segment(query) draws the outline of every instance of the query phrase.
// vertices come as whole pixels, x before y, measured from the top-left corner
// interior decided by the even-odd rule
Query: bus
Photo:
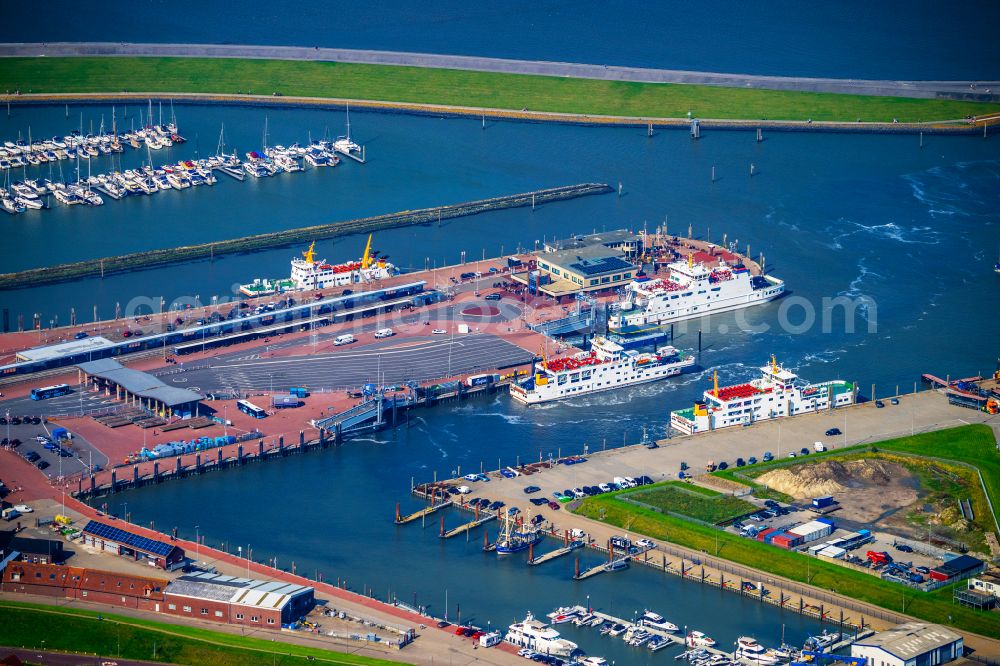
[[[60,384],[41,388],[35,388],[31,390],[31,399],[36,400],[41,400],[63,395],[70,393],[71,389],[69,385],[65,384]]]
[[[265,410],[245,400],[237,400],[237,406],[240,411],[255,418],[264,418],[268,415]]]

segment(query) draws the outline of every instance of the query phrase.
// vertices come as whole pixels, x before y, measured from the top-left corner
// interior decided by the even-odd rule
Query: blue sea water
[[[81,13],[80,3],[56,0],[42,4],[5,2],[0,29],[0,41],[95,41],[274,44],[440,53],[736,73],[882,79],[939,80],[996,79],[1000,64],[993,31],[1000,18],[1000,4],[986,0],[967,1],[960,6],[928,0],[914,1],[804,3],[791,0],[756,3],[727,0],[706,3],[666,2],[613,2],[553,0],[471,3],[454,0],[426,3],[391,0],[360,2],[309,0],[294,3],[255,0],[233,3],[109,0],[92,9],[92,19],[66,20]]]

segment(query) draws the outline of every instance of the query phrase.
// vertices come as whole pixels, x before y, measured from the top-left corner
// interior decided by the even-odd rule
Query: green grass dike
[[[157,93],[194,93],[280,95],[476,107],[592,115],[667,118],[686,118],[689,111],[699,118],[857,122],[935,122],[988,114],[1000,111],[1000,104],[944,100],[732,88],[698,85],[624,82],[399,66],[300,61],[203,58],[105,57],[0,58],[0,89],[28,93],[118,93],[123,91]]]
[[[312,663],[377,666],[399,663],[380,659],[286,643],[213,631],[184,625],[176,625],[87,610],[27,603],[0,601],[0,645],[61,651],[79,654],[97,654],[111,659],[118,658],[204,666],[284,666]]]
[[[953,604],[953,588],[966,585],[965,580],[930,592],[922,592],[808,555],[789,551],[743,537],[682,517],[684,505],[673,501],[670,513],[628,501],[627,497],[632,490],[585,498],[574,510],[578,514],[655,539],[673,543],[865,602],[932,622],[946,624],[994,638],[1000,638],[1000,625],[994,613],[978,611]],[[747,478],[758,475],[758,471],[788,465],[803,464],[832,455],[853,455],[866,451],[899,453],[917,460],[945,461],[979,470],[993,507],[1000,506],[1000,454],[991,428],[980,423],[813,455],[805,459],[777,460],[772,463],[718,473],[721,477],[754,486]],[[652,489],[674,486],[676,481],[648,487]],[[993,531],[992,515],[982,521]],[[689,509],[687,514],[699,519],[705,516]]]

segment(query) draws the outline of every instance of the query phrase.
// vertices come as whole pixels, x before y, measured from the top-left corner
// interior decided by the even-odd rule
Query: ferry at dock
[[[311,244],[307,251],[302,253],[302,258],[294,257],[291,261],[291,276],[286,279],[274,280],[257,278],[252,283],[240,285],[240,293],[249,296],[260,296],[289,291],[318,290],[372,282],[397,275],[399,270],[384,257],[377,257],[377,251],[371,251],[372,236],[370,234],[362,258],[358,260],[339,264],[331,264],[324,260],[316,260],[315,241]]]
[[[713,267],[694,261],[693,255],[689,255],[687,261],[678,261],[670,264],[667,278],[653,279],[646,277],[636,278],[627,286],[621,299],[615,306],[608,323],[609,331],[617,335],[632,335],[650,332],[661,326],[690,319],[762,304],[780,297],[785,293],[785,283],[781,280],[767,275],[753,276],[741,262],[731,266],[721,260]]]
[[[510,625],[504,641],[512,645],[528,649],[540,654],[568,658],[578,649],[577,644],[561,637],[559,632],[537,619],[529,612],[524,620]]]
[[[835,380],[814,384],[807,383],[792,372],[780,366],[772,355],[770,363],[760,368],[760,378],[741,384],[719,388],[716,373],[713,388],[704,392],[703,399],[690,408],[671,412],[670,423],[674,430],[687,434],[691,434],[740,425],[749,425],[757,421],[815,412],[853,404],[856,400],[856,387],[852,383],[842,380]]]
[[[652,353],[640,353],[634,350],[625,350],[620,344],[603,337],[595,337],[590,352],[581,352],[572,356],[543,361],[532,376],[522,382],[510,384],[510,394],[514,400],[526,405],[531,405],[639,384],[678,375],[685,369],[695,365],[695,356],[684,354],[672,346],[665,346]]]

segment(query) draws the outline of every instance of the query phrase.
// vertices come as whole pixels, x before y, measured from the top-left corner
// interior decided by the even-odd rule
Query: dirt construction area
[[[838,521],[847,520],[858,523],[877,523],[882,519],[918,502],[919,480],[900,464],[877,459],[863,459],[846,461],[828,460],[769,471],[755,479],[760,483],[799,500],[805,500],[832,494],[840,504],[840,510],[836,512]]]

